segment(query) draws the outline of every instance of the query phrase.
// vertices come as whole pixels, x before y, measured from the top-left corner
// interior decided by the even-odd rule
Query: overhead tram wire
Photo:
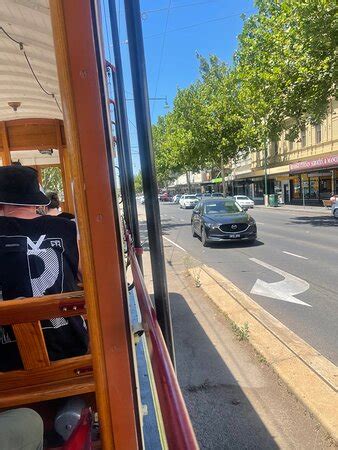
[[[54,100],[61,114],[63,114],[63,112],[57,99],[55,93],[50,92],[44,88],[42,84],[36,74],[34,70],[26,52],[25,49],[23,42],[21,42],[12,37],[1,25],[0,27],[0,31],[2,31],[6,36],[8,38],[19,46],[19,48],[23,53],[24,57],[31,72],[35,80],[40,88],[46,95],[51,96]]]
[[[155,86],[155,93],[154,97],[156,98],[157,94],[158,86],[161,73],[163,59],[165,43],[168,25],[169,17],[171,6],[172,0],[169,0],[168,5],[166,19],[163,37],[162,42],[158,71],[157,78]],[[152,107],[151,115],[151,119],[153,115],[155,110],[156,104],[154,100]]]
[[[210,2],[216,2],[220,0],[209,0],[205,1],[206,0],[198,2],[184,4],[182,5],[177,5],[171,6],[171,10],[178,9],[186,7],[203,5],[204,4],[210,4]],[[169,8],[168,7],[164,7],[164,8],[155,9],[151,10],[146,10],[141,12],[141,16],[143,16],[145,14],[160,12],[165,11]]]
[[[182,27],[181,27],[166,31],[166,34],[181,31],[210,23],[211,23],[228,19],[240,16],[243,14],[249,14],[253,12],[254,12],[254,10],[250,10],[248,11],[243,11],[243,12],[217,18],[210,19],[208,20],[193,24]],[[156,34],[145,36],[144,39],[148,39],[162,36],[165,33],[156,33]]]

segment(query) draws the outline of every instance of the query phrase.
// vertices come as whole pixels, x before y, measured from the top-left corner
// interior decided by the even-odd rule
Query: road
[[[177,205],[161,204],[161,218],[164,237],[182,248],[193,257],[212,267],[225,276],[274,316],[335,364],[338,365],[338,244],[338,222],[327,213],[296,211],[288,211],[282,208],[274,209],[255,208],[249,213],[256,219],[258,230],[258,239],[255,245],[238,242],[223,243],[207,248],[203,248],[199,239],[192,237],[190,225],[191,210],[181,210]],[[264,290],[259,289],[262,284],[268,288],[264,296],[256,294]],[[284,283],[272,286],[272,290],[265,284],[279,282],[285,279]],[[285,300],[277,298],[276,291],[284,293]]]

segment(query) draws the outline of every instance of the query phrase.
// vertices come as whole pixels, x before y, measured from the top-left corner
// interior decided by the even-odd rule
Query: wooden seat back
[[[36,298],[29,298],[0,302],[0,326],[11,325],[15,335],[23,366],[23,369],[7,372],[0,372],[0,408],[6,408],[14,406],[87,393],[95,390],[93,377],[92,358],[90,354],[65,359],[53,362],[49,359],[40,320],[81,315],[86,314],[84,294],[81,292],[52,295]]]

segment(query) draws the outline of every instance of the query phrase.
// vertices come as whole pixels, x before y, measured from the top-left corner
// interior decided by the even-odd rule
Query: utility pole
[[[267,153],[268,145],[268,141],[266,138],[264,148],[264,205],[267,206],[268,206],[268,186],[267,167]]]
[[[222,187],[224,197],[226,195],[225,180],[225,175],[224,160],[223,153],[222,151],[221,158],[221,169],[222,183]]]

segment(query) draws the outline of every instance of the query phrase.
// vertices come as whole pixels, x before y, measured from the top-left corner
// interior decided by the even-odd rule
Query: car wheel
[[[197,237],[197,235],[194,228],[193,224],[191,224],[192,235],[193,237]]]
[[[206,232],[204,226],[201,230],[201,240],[203,247],[208,247],[209,243],[208,239],[207,238]]]
[[[335,219],[338,219],[338,209],[335,209],[333,214]]]

